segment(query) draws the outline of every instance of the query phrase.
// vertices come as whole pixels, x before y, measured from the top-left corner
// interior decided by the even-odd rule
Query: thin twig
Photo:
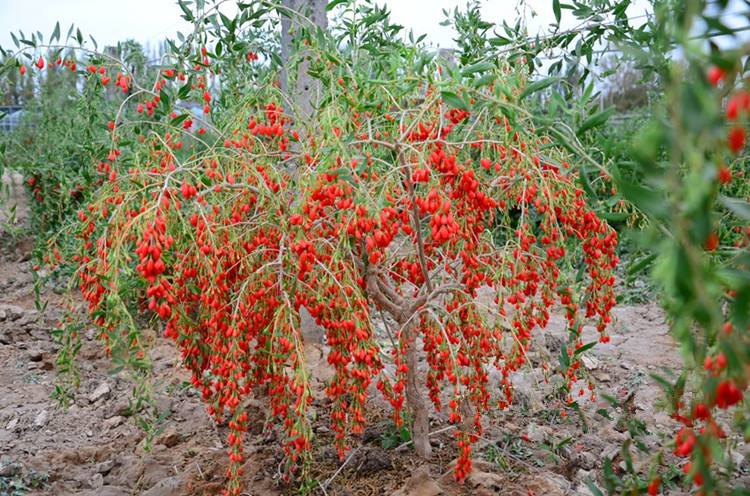
[[[352,459],[354,455],[358,452],[360,448],[358,447],[353,450],[344,462],[330,478],[326,480],[326,482],[321,486],[325,493],[325,488],[329,486],[330,484],[338,475],[348,464]]]

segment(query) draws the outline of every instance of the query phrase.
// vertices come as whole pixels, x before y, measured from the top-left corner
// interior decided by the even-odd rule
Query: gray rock
[[[37,428],[41,428],[45,426],[48,420],[49,416],[47,410],[41,410],[36,416],[34,420],[34,426]]]
[[[109,384],[106,382],[101,382],[97,387],[89,396],[89,402],[94,403],[102,399],[105,399],[109,397],[111,390]]]
[[[406,481],[405,485],[393,494],[393,496],[438,496],[444,493],[438,483],[430,477],[428,466],[421,466],[413,472],[411,477]]]
[[[530,442],[536,443],[538,444],[542,443],[548,439],[548,434],[547,430],[543,427],[533,422],[529,423],[526,429],[526,435]]]
[[[125,418],[121,416],[117,415],[108,419],[104,420],[103,424],[105,428],[107,430],[115,428],[122,424],[125,420]]]
[[[13,431],[15,430],[18,425],[19,421],[19,417],[15,417],[10,420],[6,426],[6,430]]]
[[[32,362],[38,362],[42,360],[43,356],[43,350],[36,348],[35,349],[29,350],[28,353],[29,360]]]
[[[96,473],[105,475],[111,471],[115,464],[114,460],[111,459],[106,461],[99,463],[94,466],[94,469]]]
[[[6,316],[1,320],[15,321],[24,316],[25,312],[23,308],[16,305],[0,305],[0,311],[1,309]]]
[[[185,493],[180,489],[181,483],[179,478],[172,476],[174,477],[169,477],[160,481],[151,488],[143,493],[143,496],[179,496]]]
[[[91,488],[94,489],[100,489],[104,484],[103,475],[100,473],[96,473],[90,478],[88,483]]]
[[[170,448],[178,444],[182,441],[182,437],[180,433],[172,426],[168,426],[156,439],[154,444],[159,445],[163,445]]]
[[[36,322],[38,318],[38,312],[35,310],[27,310],[23,312],[23,313],[17,321],[17,326],[27,326]]]
[[[576,460],[577,464],[582,468],[586,470],[591,470],[596,466],[598,459],[594,454],[589,451],[583,451],[577,454]]]

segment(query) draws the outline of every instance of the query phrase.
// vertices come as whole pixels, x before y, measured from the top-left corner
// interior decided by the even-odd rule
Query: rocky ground
[[[218,494],[224,480],[226,431],[208,417],[197,395],[186,384],[187,376],[177,362],[177,353],[169,342],[158,339],[150,354],[155,367],[153,383],[156,407],[166,415],[148,450],[144,446],[145,435],[130,415],[129,399],[133,385],[124,372],[110,373],[112,366],[92,330],[85,330],[79,360],[81,383],[71,407],[64,409],[51,395],[59,375],[55,365],[58,346],[49,331],[59,324],[62,298],[48,287],[41,295],[50,302],[42,314],[35,308],[29,239],[8,235],[7,227],[0,252],[0,397],[0,494],[91,495],[155,495]],[[342,466],[329,444],[330,433],[322,413],[315,431],[319,441],[311,469],[310,493],[325,495],[382,495],[419,496],[486,495],[551,496],[591,494],[584,481],[599,478],[603,460],[611,458],[616,469],[622,464],[618,448],[627,435],[620,419],[623,415],[643,420],[650,433],[643,437],[648,446],[657,446],[659,433],[671,433],[674,426],[666,415],[654,407],[660,390],[648,374],[679,366],[679,358],[663,316],[654,304],[618,307],[610,344],[595,347],[585,358],[586,373],[595,378],[600,399],[607,393],[625,405],[620,409],[609,409],[612,421],[595,412],[609,406],[606,401],[581,400],[588,431],[583,434],[581,420],[574,416],[561,419],[557,408],[548,407],[554,391],[533,369],[514,376],[520,403],[511,412],[495,414],[477,447],[475,469],[463,486],[454,483],[450,470],[456,453],[449,428],[442,417],[434,416],[434,458],[429,464],[416,458],[400,432],[393,428],[380,402],[373,400],[370,425]],[[257,404],[257,421],[248,441],[249,460],[245,469],[247,495],[291,494],[295,488],[279,483],[281,454],[273,435],[263,428],[262,404]],[[556,356],[564,326],[561,318],[553,319],[542,348]],[[19,218],[23,218],[23,198],[17,194]],[[319,362],[319,375],[325,375],[324,362]]]

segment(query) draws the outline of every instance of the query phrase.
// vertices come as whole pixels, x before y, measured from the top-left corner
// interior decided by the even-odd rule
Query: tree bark
[[[429,459],[432,454],[431,446],[429,440],[429,413],[426,405],[424,396],[419,386],[420,385],[418,367],[418,352],[415,328],[414,324],[407,324],[407,329],[405,329],[407,342],[406,357],[406,364],[408,368],[406,379],[406,402],[413,415],[413,420],[411,432],[412,439],[417,455],[425,459]]]
[[[286,112],[295,115],[300,119],[309,118],[317,104],[317,99],[320,92],[319,81],[310,77],[308,72],[310,64],[305,52],[301,52],[302,60],[297,68],[296,77],[290,81],[290,70],[289,64],[295,38],[301,28],[314,29],[315,25],[326,31],[328,25],[326,10],[327,0],[282,0],[282,6],[304,16],[314,24],[312,27],[305,19],[293,13],[282,13],[281,20],[282,29],[281,44],[281,56],[283,64],[280,77],[281,89],[290,99],[293,104],[294,108],[285,108]]]

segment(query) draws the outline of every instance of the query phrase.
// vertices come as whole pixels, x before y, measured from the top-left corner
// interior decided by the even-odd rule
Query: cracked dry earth
[[[0,495],[214,495],[221,491],[226,463],[226,429],[209,419],[197,394],[184,385],[189,376],[180,368],[175,348],[166,340],[158,339],[149,356],[154,364],[154,395],[157,408],[167,416],[149,451],[144,450],[144,433],[128,414],[132,385],[124,373],[110,374],[111,366],[92,330],[85,330],[79,358],[81,385],[72,404],[66,411],[51,397],[57,377],[55,362],[58,347],[50,334],[61,314],[61,297],[47,287],[42,294],[50,302],[43,315],[35,309],[29,239],[10,240],[2,226],[9,218],[0,216],[0,307]],[[310,470],[312,494],[351,496],[399,495],[406,496],[502,495],[525,496],[591,495],[584,481],[598,479],[603,459],[613,459],[615,467],[622,463],[617,452],[627,434],[613,422],[595,413],[607,403],[581,400],[589,431],[582,434],[580,421],[574,416],[560,418],[550,399],[555,394],[535,369],[523,370],[515,375],[518,403],[510,412],[497,412],[484,422],[488,428],[475,448],[475,469],[463,485],[454,483],[450,472],[456,452],[446,418],[436,413],[432,419],[434,457],[429,463],[420,460],[392,427],[382,401],[372,399],[369,426],[342,467],[331,446],[322,382],[329,373],[319,349],[313,346],[309,362],[313,362],[313,376],[318,378],[315,408],[318,413],[314,428],[318,444]],[[651,433],[644,438],[649,447],[657,446],[659,432],[671,435],[675,424],[654,406],[661,393],[649,374],[664,367],[677,368],[681,362],[662,314],[655,304],[617,307],[611,343],[595,347],[585,355],[586,373],[596,380],[598,391],[626,401],[630,414],[645,421]],[[248,461],[244,469],[246,494],[259,496],[293,494],[294,488],[277,482],[282,454],[272,430],[263,428],[264,414],[262,402],[252,403],[256,421],[247,441]],[[557,316],[540,336],[539,350],[555,359],[565,334],[563,318]],[[13,185],[19,218],[24,218],[24,205],[18,180],[5,180]],[[541,360],[538,350],[529,357],[532,362]],[[596,337],[593,329],[586,329],[588,341]],[[611,411],[613,420],[624,413],[619,411]]]

